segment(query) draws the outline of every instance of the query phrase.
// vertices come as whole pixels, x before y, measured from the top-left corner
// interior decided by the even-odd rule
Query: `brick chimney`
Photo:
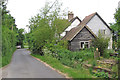
[[[72,11],[71,13],[69,10],[68,15],[68,20],[71,21],[69,20],[73,19],[74,15]]]

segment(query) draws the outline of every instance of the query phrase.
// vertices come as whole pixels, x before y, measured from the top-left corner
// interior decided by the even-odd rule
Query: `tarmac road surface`
[[[5,68],[2,70],[2,77],[5,78],[65,78],[65,77],[55,71],[50,68],[46,66],[41,62],[35,59],[30,55],[30,51],[28,51],[25,49],[18,49],[14,52],[13,57],[11,63]]]

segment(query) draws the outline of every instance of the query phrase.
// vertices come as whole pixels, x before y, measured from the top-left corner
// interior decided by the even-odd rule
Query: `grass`
[[[0,68],[5,66],[9,64],[12,58],[12,56],[14,52],[16,49],[13,51],[11,52],[13,53],[7,53],[7,55],[3,56],[2,57],[2,66],[0,66]]]
[[[118,73],[118,65],[114,65],[112,68],[112,72],[113,71]]]
[[[29,48],[29,46],[28,45],[24,45],[24,48]]]
[[[92,78],[92,76],[89,72],[88,70],[83,69],[79,68],[81,69],[77,69],[66,67],[61,63],[60,62],[60,61],[55,58],[51,57],[53,56],[48,56],[46,55],[42,56],[35,54],[30,54],[33,56],[40,59],[41,60],[45,62],[54,68],[66,74],[70,77],[75,78]]]

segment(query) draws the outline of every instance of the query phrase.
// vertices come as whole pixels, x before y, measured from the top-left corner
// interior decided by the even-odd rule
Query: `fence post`
[[[94,59],[99,59],[100,55],[100,51],[99,53],[98,48],[96,48],[96,51],[94,53]]]

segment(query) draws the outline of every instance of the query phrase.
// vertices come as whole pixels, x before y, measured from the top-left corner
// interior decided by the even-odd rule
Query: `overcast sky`
[[[118,6],[118,3],[120,0],[60,0],[58,1],[63,2],[63,4],[62,8],[65,9],[63,8],[68,8],[68,11],[72,11],[74,14],[74,16],[78,16],[81,20],[86,16],[87,16],[92,13],[97,12],[98,12],[99,15],[105,20],[107,24],[114,22],[114,15],[113,15]],[[56,0],[8,0],[8,4],[7,7],[11,14],[16,20],[17,27],[20,28],[26,28],[24,29],[29,30],[25,26],[30,24],[28,23],[30,18],[32,17],[30,16],[35,16],[39,11],[42,8],[40,7],[44,7],[46,1],[50,1],[54,2]]]

